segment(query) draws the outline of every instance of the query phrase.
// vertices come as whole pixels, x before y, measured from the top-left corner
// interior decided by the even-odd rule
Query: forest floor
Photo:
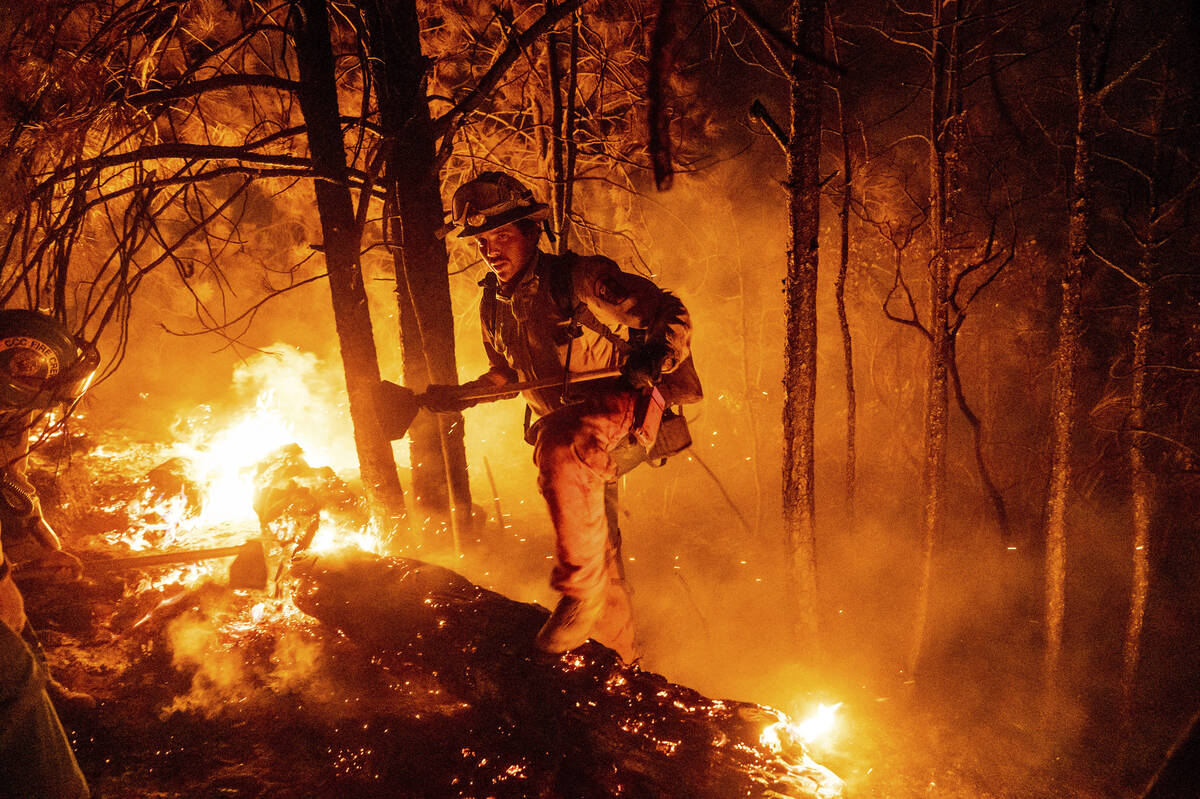
[[[426,799],[469,797],[569,799],[602,796],[566,772],[552,754],[537,749],[524,731],[514,730],[443,693],[432,675],[415,674],[401,682],[378,669],[350,641],[294,609],[285,593],[231,591],[220,583],[225,561],[204,571],[182,569],[84,580],[77,584],[24,584],[32,622],[39,629],[52,671],[62,683],[96,697],[96,708],[63,708],[61,715],[96,797],[250,797],[269,799],[308,797]],[[1084,756],[1044,752],[1026,731],[955,719],[953,714],[911,710],[909,701],[882,702],[868,691],[844,698],[855,708],[851,722],[827,748],[814,747],[813,756],[847,781],[847,797],[961,797],[1098,799],[1129,794],[1104,786],[1103,767]],[[121,552],[113,533],[126,534],[144,490],[146,462],[122,457],[87,457],[32,473],[48,505],[75,509],[62,523],[72,547],[96,554]],[[523,556],[499,558],[490,546],[469,547],[459,565],[466,576],[519,586],[544,580],[545,556],[532,547]],[[230,528],[203,544],[240,543],[258,530]]]

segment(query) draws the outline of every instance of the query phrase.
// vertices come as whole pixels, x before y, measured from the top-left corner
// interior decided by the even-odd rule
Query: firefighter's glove
[[[661,380],[664,365],[670,355],[670,351],[665,342],[653,341],[633,349],[620,369],[624,378],[632,387],[639,389],[652,387]]]
[[[463,386],[444,384],[430,384],[418,398],[418,403],[423,407],[435,413],[456,413],[475,405],[479,401],[472,399],[462,399],[461,394],[471,386],[468,384]]]
[[[79,558],[63,549],[49,549],[38,552],[29,560],[22,563],[14,569],[17,574],[28,573],[62,579],[77,580],[81,578],[83,570],[82,564]]]

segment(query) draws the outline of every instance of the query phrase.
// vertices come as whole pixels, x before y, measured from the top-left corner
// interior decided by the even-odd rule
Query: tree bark
[[[1142,633],[1150,589],[1150,534],[1153,509],[1153,480],[1143,451],[1147,398],[1146,392],[1147,360],[1152,325],[1151,284],[1155,258],[1152,244],[1142,256],[1141,281],[1137,287],[1137,313],[1133,336],[1132,381],[1129,405],[1127,449],[1130,467],[1133,540],[1131,554],[1133,570],[1130,591],[1130,606],[1124,639],[1121,693],[1121,714],[1124,728],[1131,732],[1137,670],[1139,665]]]
[[[1047,722],[1054,717],[1059,703],[1059,676],[1065,608],[1067,525],[1066,517],[1071,485],[1072,432],[1077,402],[1075,380],[1080,355],[1082,319],[1082,285],[1088,254],[1092,161],[1092,140],[1100,112],[1095,90],[1095,67],[1097,36],[1094,28],[1096,11],[1102,4],[1097,0],[1084,0],[1082,17],[1078,30],[1076,54],[1076,86],[1077,114],[1074,135],[1074,163],[1069,193],[1068,254],[1061,278],[1061,296],[1053,363],[1053,384],[1051,400],[1051,455],[1050,482],[1045,519],[1045,621],[1043,675],[1044,700],[1043,719]]]
[[[668,109],[668,100],[670,96],[670,79],[675,70],[675,64],[679,42],[685,28],[680,15],[680,3],[675,0],[659,0],[658,13],[650,40],[649,69],[647,84],[647,103],[648,129],[647,145],[657,191],[666,191],[670,189],[674,178],[673,150]]]
[[[850,148],[850,137],[846,128],[845,111],[841,92],[839,88],[836,92],[838,109],[838,129],[842,151],[842,189],[839,212],[839,265],[835,283],[835,301],[842,341],[844,376],[846,396],[846,433],[845,500],[850,532],[855,533],[857,525],[856,501],[856,471],[857,449],[856,435],[857,413],[857,398],[854,373],[853,340],[848,318],[845,297],[845,288],[850,259],[850,218],[853,195],[853,165]]]
[[[551,210],[554,228],[558,237],[557,252],[562,253],[566,245],[563,234],[566,185],[565,148],[564,135],[564,99],[562,95],[562,67],[560,56],[562,37],[556,30],[547,35],[547,70],[551,107]],[[547,11],[555,6],[554,0],[547,0]]]
[[[555,252],[561,255],[569,251],[570,219],[573,203],[575,168],[577,153],[575,130],[577,117],[576,98],[578,79],[579,39],[579,18],[576,12],[572,17],[567,59],[566,85],[564,90],[560,49],[564,43],[561,32],[551,32],[547,38],[547,63],[551,109],[551,203],[553,227],[556,234],[554,246]],[[555,8],[555,2],[548,2],[548,10]]]
[[[1142,635],[1150,590],[1150,539],[1154,505],[1154,482],[1143,448],[1146,441],[1148,356],[1152,337],[1153,323],[1152,290],[1158,271],[1161,244],[1170,237],[1163,228],[1165,198],[1163,188],[1169,181],[1169,167],[1165,158],[1164,119],[1168,88],[1172,78],[1165,65],[1160,79],[1161,93],[1150,121],[1149,135],[1153,138],[1154,151],[1153,170],[1150,175],[1150,205],[1147,220],[1140,235],[1141,255],[1136,276],[1136,316],[1132,334],[1133,342],[1127,440],[1127,452],[1130,465],[1131,518],[1133,531],[1130,606],[1124,639],[1121,697],[1122,740],[1129,740],[1133,733],[1134,696],[1141,652]]]
[[[945,471],[948,430],[948,381],[951,338],[949,326],[950,253],[948,241],[951,231],[953,207],[952,196],[962,120],[957,81],[957,0],[934,0],[932,4],[931,95],[929,140],[930,150],[930,221],[931,253],[929,284],[930,312],[922,480],[924,499],[920,568],[913,631],[907,665],[908,679],[915,682],[926,644],[930,598],[933,581],[934,552],[943,535],[945,508]]]
[[[405,385],[419,391],[431,383],[458,384],[446,247],[436,234],[444,221],[434,137],[426,94],[426,63],[420,49],[419,22],[414,1],[357,0],[365,19],[377,102],[384,131],[385,162],[382,179],[386,194],[386,233],[394,264]],[[415,506],[427,516],[451,520],[454,550],[459,549],[458,531],[470,525],[472,506],[465,453],[464,425],[460,416],[419,414],[409,431]]]
[[[319,177],[313,182],[323,235],[323,245],[336,327],[342,359],[362,481],[374,516],[384,530],[393,534],[406,511],[391,446],[380,427],[375,411],[373,393],[380,377],[365,289],[359,260],[361,233],[353,213],[341,130],[328,18],[324,0],[296,0],[293,32],[300,73],[299,102],[306,125],[311,160]]]
[[[400,682],[416,671],[435,677],[449,693],[541,742],[547,752],[562,757],[585,781],[611,796],[631,795],[694,799],[735,797],[840,797],[841,781],[793,744],[774,755],[759,741],[765,728],[780,719],[777,711],[748,703],[713,700],[633,666],[622,665],[614,652],[592,641],[562,656],[535,655],[531,640],[549,614],[537,605],[518,603],[476,586],[450,570],[413,560],[362,555],[315,559],[297,564],[295,601],[301,609],[347,636]]]
[[[791,126],[787,149],[790,234],[787,274],[785,280],[786,322],[783,428],[783,511],[789,576],[788,584],[796,644],[815,648],[818,638],[817,571],[815,548],[815,472],[814,468],[817,343],[816,307],[820,192],[820,105],[821,79],[808,60],[796,53],[790,59],[791,101]],[[790,13],[791,35],[801,50],[818,54],[823,48],[824,0],[793,0]]]

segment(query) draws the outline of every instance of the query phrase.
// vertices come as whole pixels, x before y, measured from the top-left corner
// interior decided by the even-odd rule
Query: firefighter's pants
[[[606,607],[592,632],[592,637],[617,651],[626,661],[634,658],[632,616],[628,593],[620,572],[617,550],[610,538],[604,498],[606,484],[616,479],[617,467],[609,452],[629,435],[634,419],[636,394],[630,391],[612,390],[591,395],[585,401],[561,408],[538,421],[534,457],[539,470],[539,488],[547,503],[556,535],[556,561],[551,576],[551,587],[563,594],[589,600],[603,594]]]
[[[63,729],[45,689],[47,678],[44,668],[24,640],[4,624],[0,623],[0,798],[76,799],[89,796],[89,792]]]

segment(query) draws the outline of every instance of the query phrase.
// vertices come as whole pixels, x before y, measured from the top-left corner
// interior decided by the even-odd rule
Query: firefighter
[[[689,357],[691,324],[681,300],[643,277],[621,271],[614,262],[602,256],[552,255],[537,246],[549,211],[524,184],[504,173],[487,171],[461,186],[453,196],[450,225],[458,237],[472,240],[488,268],[480,306],[483,343],[491,368],[466,386],[500,387],[526,381],[619,367],[621,379],[526,392],[526,440],[533,444],[539,489],[546,502],[555,531],[557,549],[550,584],[562,596],[534,642],[538,649],[552,653],[568,652],[592,637],[616,650],[628,662],[635,658],[630,600],[624,581],[615,520],[615,482],[650,389],[660,384],[668,403],[695,400],[700,392]],[[434,385],[427,389],[425,405],[435,411],[456,412],[472,404],[458,399],[463,387]],[[664,376],[687,373],[682,394],[672,396]],[[644,448],[632,462],[645,459]]]
[[[12,567],[4,550],[25,552],[24,559],[42,572],[58,570],[77,579],[81,571],[78,559],[63,550],[61,541],[43,517],[36,492],[25,476],[29,430],[52,409],[64,404],[73,405],[87,388],[99,362],[94,348],[78,341],[55,319],[32,310],[0,310],[0,797],[87,797],[89,792],[46,688],[52,684],[38,643],[25,615],[23,599],[12,578]]]

